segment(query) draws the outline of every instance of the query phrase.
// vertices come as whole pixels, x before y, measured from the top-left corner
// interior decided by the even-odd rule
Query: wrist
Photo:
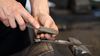
[[[49,12],[39,11],[33,11],[31,12],[32,16],[36,16],[45,15],[49,15]]]
[[[31,12],[33,16],[36,16],[41,14],[45,15],[49,14],[49,13],[48,0],[31,0],[31,6],[32,10],[31,8],[32,11]]]

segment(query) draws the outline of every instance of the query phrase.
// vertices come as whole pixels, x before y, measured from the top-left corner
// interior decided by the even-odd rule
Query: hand
[[[33,27],[38,28],[39,28],[39,25],[37,21],[28,13],[20,3],[15,0],[0,0],[0,21],[2,21],[3,22],[5,26],[9,27],[10,26],[12,28],[16,28],[17,26],[16,27],[16,22],[17,22],[21,30],[24,30],[26,27],[26,23],[25,25],[26,22],[32,24]]]
[[[42,14],[38,15],[37,17],[34,18],[37,19],[37,20],[41,26],[45,26],[44,27],[53,29],[57,31],[58,31],[58,29],[54,21],[50,15],[46,14]],[[53,40],[54,40],[56,35],[45,34],[41,34],[36,37],[38,38],[46,39]]]
[[[31,12],[33,17],[38,21],[40,25],[46,27],[47,28],[51,28],[57,31],[58,31],[58,29],[54,21],[50,15],[49,16],[49,11],[48,0],[30,0],[31,4],[32,11]],[[43,33],[38,35],[37,34],[37,38],[41,38],[45,39],[54,40],[56,35],[44,34]]]

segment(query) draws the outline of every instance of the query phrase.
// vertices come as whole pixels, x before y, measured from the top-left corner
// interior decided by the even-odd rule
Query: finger
[[[0,9],[0,19],[3,23],[5,26],[9,27],[9,23],[7,18],[3,10],[4,9]]]
[[[38,28],[40,27],[39,23],[29,14],[24,14],[22,15],[24,19],[28,21],[28,23],[30,23],[33,27]]]
[[[58,28],[55,23],[53,23],[50,28],[51,28],[57,31],[58,32],[55,36],[54,33],[52,36],[54,39],[59,32]]]
[[[40,34],[40,38],[44,39],[45,38],[44,34]]]
[[[5,15],[6,15],[7,19],[8,19],[9,25],[11,28],[16,28],[15,17],[14,19],[13,15],[9,9],[8,11],[5,7],[3,10]]]
[[[56,25],[54,21],[50,15],[43,15],[39,17],[39,20],[42,25],[47,28],[51,28],[58,31],[58,27]]]
[[[58,31],[58,28],[51,16],[48,16],[49,21],[48,19],[49,23],[47,22],[45,23],[45,27],[48,27],[49,24],[49,28],[53,29],[57,31]]]
[[[52,23],[52,21],[49,15],[43,15],[39,16],[39,21],[44,27],[49,28],[50,28],[50,26]]]
[[[16,25],[15,18],[11,16],[8,16],[9,22],[11,28],[16,28]]]
[[[40,38],[40,35],[37,35],[37,38]]]
[[[52,36],[49,34],[45,34],[45,38],[50,40],[51,38],[52,40]]]
[[[8,27],[10,26],[9,23],[8,19],[6,19],[2,21],[5,26]]]
[[[49,27],[50,28],[58,31],[58,29],[54,21],[51,17],[52,16],[48,16],[49,21],[48,19],[46,23],[45,22],[45,27]]]
[[[39,23],[29,14],[30,13],[26,11],[24,7],[22,7],[19,3],[20,8],[21,6],[20,12],[23,18],[29,22],[33,27],[38,28],[40,27]]]
[[[41,19],[45,19],[45,23],[44,24],[43,23],[44,27],[53,29],[58,31],[58,29],[54,21],[51,17],[52,16],[46,15],[44,16],[46,17],[41,17]],[[44,22],[44,21],[43,20],[43,22]]]
[[[59,33],[58,29],[56,25],[54,24],[56,23],[53,23],[50,28],[55,30],[58,31],[58,33]],[[53,40],[54,40],[57,34],[55,35],[53,34],[52,36]]]
[[[45,38],[51,40],[55,40],[55,36],[57,35],[53,36],[55,35],[45,34]]]
[[[20,30],[23,30],[21,31],[25,30],[26,26],[26,25],[23,19],[20,15],[16,14],[15,18],[19,26]]]
[[[30,23],[33,27],[38,28],[40,27],[39,23],[29,14],[25,14],[25,13],[22,15],[24,19],[28,21],[28,23]]]
[[[53,19],[51,18],[51,16],[48,15],[44,15],[44,16],[39,17],[39,19],[41,20],[40,22],[44,25],[44,27],[46,27],[46,28],[50,28],[55,30],[58,31],[58,29],[54,21],[53,21]],[[53,34],[52,35],[49,35],[49,34],[45,34],[45,36],[48,39],[54,40],[56,36],[56,35]],[[45,19],[45,20],[44,19]],[[44,20],[44,21],[43,21]]]
[[[55,36],[57,35],[52,35],[53,38],[57,37]]]
[[[58,31],[58,28],[56,24],[55,23],[54,21],[50,26],[50,28],[55,30]]]
[[[52,21],[48,20],[47,19],[44,25],[44,27],[50,28],[53,23]]]
[[[55,40],[56,39],[56,35],[52,35],[52,40]]]

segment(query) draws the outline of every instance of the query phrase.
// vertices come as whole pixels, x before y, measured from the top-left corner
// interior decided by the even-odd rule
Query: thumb
[[[39,21],[41,25],[47,28],[51,28],[50,27],[53,23],[53,21],[51,17],[52,16],[47,15],[43,15],[39,17]]]

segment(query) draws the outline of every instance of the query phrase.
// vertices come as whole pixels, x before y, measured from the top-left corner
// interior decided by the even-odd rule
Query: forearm
[[[32,10],[32,14],[33,16],[37,16],[39,14],[49,14],[49,11],[48,0],[30,0],[31,2]]]

